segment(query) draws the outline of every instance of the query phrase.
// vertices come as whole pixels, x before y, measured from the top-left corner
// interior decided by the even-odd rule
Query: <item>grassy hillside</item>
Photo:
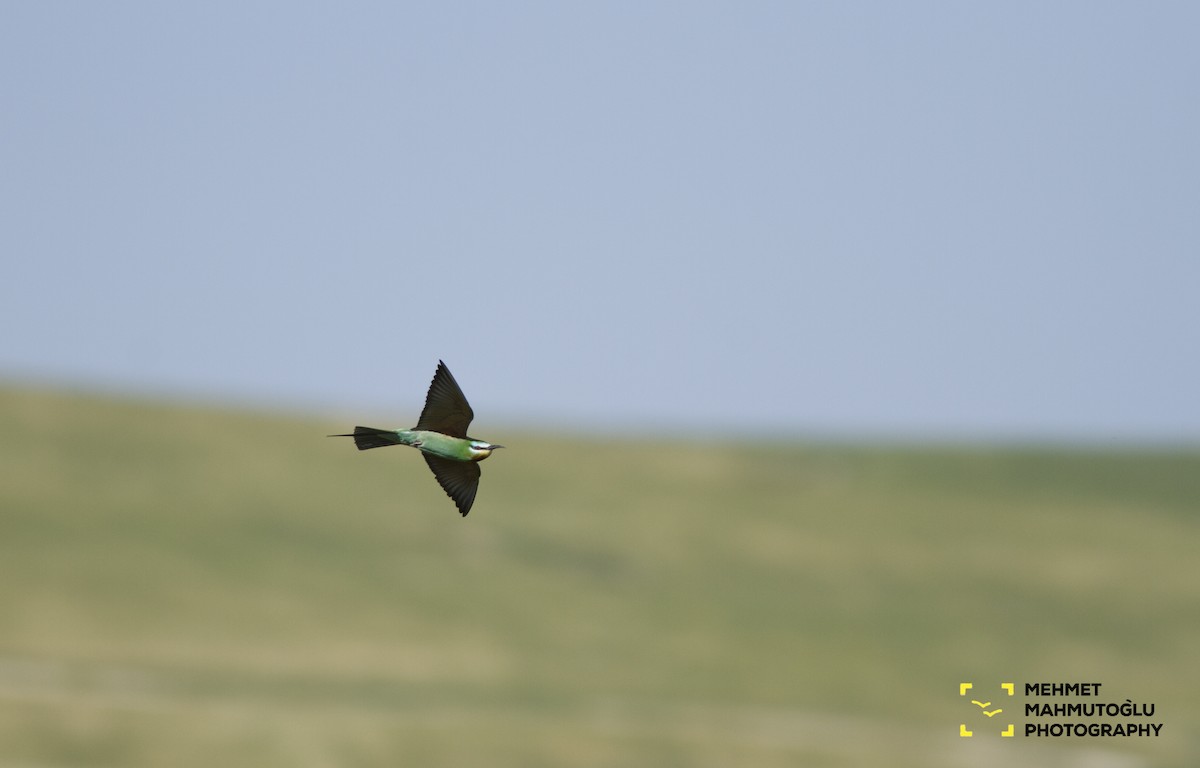
[[[652,443],[522,434],[480,422],[478,433],[511,446],[484,464],[480,496],[469,519],[460,519],[415,452],[403,447],[358,453],[348,441],[322,437],[353,424],[337,420],[312,421],[15,390],[0,390],[0,766],[709,766],[1194,766],[1200,759],[1200,453]],[[1164,731],[1156,738],[958,738],[963,719],[987,727],[957,693],[962,681],[1102,681],[1105,701],[1153,702]]]

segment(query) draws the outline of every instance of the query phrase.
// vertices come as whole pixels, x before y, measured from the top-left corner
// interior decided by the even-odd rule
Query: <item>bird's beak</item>
[[[490,444],[490,449],[493,449],[504,448],[505,446],[497,444]]]

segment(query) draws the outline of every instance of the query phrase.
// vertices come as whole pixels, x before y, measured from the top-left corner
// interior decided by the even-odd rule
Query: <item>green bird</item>
[[[467,436],[467,429],[474,416],[473,411],[449,369],[440,361],[428,391],[424,408],[415,427],[407,430],[390,430],[356,426],[353,433],[333,435],[354,438],[357,449],[362,450],[392,445],[407,445],[419,449],[438,482],[465,518],[474,502],[481,473],[478,462],[488,458],[495,449],[505,447]]]

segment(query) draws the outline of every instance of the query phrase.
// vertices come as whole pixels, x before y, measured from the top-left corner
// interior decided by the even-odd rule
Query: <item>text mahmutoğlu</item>
[[[1025,716],[1030,717],[1061,717],[1116,718],[1149,717],[1155,715],[1155,704],[1134,703],[1130,698],[1118,703],[1046,703],[1034,702],[1025,704]],[[1163,724],[1142,722],[1038,723],[1026,722],[1025,727],[1025,736],[1050,737],[1158,736]],[[1060,696],[1098,696],[1102,683],[1026,683],[1025,696],[1049,697]]]

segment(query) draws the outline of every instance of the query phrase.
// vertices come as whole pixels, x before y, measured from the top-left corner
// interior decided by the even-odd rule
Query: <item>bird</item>
[[[460,387],[443,361],[440,360],[427,393],[425,404],[416,426],[411,429],[388,430],[356,425],[352,433],[336,434],[328,437],[352,437],[359,451],[392,445],[406,445],[419,449],[438,483],[455,504],[462,517],[466,517],[474,503],[481,473],[478,463],[489,457],[493,451],[504,446],[469,437],[466,432],[475,415]]]

